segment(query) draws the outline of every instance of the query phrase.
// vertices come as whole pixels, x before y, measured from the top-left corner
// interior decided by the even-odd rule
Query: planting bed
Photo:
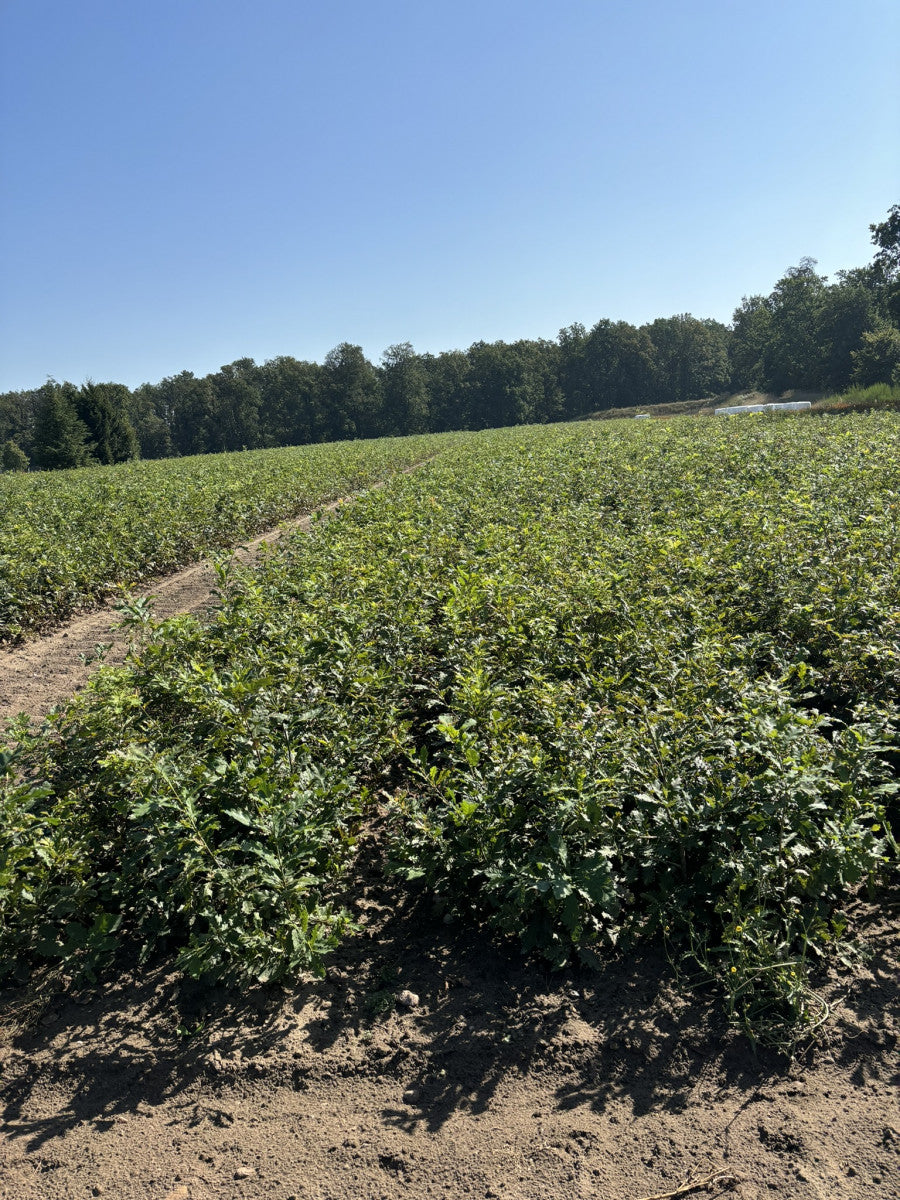
[[[896,950],[886,917],[893,903],[898,745],[900,425],[892,413],[836,419],[594,424],[500,431],[446,441],[434,460],[281,545],[253,568],[222,571],[220,605],[205,625],[187,616],[156,626],[135,612],[135,648],[125,667],[104,671],[42,730],[10,730],[3,797],[0,945],[14,1003],[67,981],[26,1061],[12,1056],[23,1138],[45,1095],[81,1113],[79,1079],[103,1064],[76,1064],[79,1023],[72,990],[125,969],[135,980],[110,1001],[88,1000],[90,1013],[134,1028],[116,1052],[140,1074],[99,1094],[94,1107],[130,1106],[150,1079],[203,1130],[211,1095],[227,1096],[232,1118],[195,1137],[247,1195],[392,1195],[406,1187],[528,1197],[549,1190],[632,1198],[707,1177],[720,1194],[869,1195],[896,1184]],[[275,1170],[246,1105],[256,1103],[274,1132],[333,1103],[349,1106],[336,1124],[316,1124]],[[269,1042],[236,1032],[235,983],[259,999]],[[202,1169],[164,1186],[186,1195],[225,1194],[220,1176]],[[392,1002],[404,987],[422,999],[404,1015]],[[260,984],[284,983],[288,1000],[262,999]],[[197,983],[164,978],[172,962]],[[297,984],[333,964],[325,982]],[[72,1078],[53,1074],[58,1053]]]

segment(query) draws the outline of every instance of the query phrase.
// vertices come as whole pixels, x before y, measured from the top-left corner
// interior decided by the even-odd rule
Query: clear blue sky
[[[900,2],[889,0],[314,0],[0,0],[0,390],[40,385],[47,376],[141,383],[186,369],[202,374],[244,355],[262,361],[282,353],[318,361],[341,340],[360,344],[374,362],[389,344],[410,340],[419,352],[466,347],[473,341],[555,336],[561,326],[608,317],[639,323],[682,311],[727,321],[743,295],[769,291],[785,269],[810,254],[827,275],[871,260],[869,226],[900,200]]]

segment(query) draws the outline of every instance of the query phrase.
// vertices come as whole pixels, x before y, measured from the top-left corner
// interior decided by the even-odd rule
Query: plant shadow
[[[107,989],[58,988],[35,996],[21,989],[0,995],[6,1037],[0,1045],[0,1100],[6,1136],[23,1140],[31,1152],[85,1121],[101,1129],[162,1105],[184,1110],[186,1123],[233,1123],[228,1096],[238,1081],[305,1090],[342,1075],[389,1082],[398,1102],[383,1107],[383,1122],[408,1131],[438,1131],[457,1114],[487,1112],[516,1078],[535,1079],[549,1111],[611,1113],[623,1104],[635,1118],[657,1110],[678,1115],[699,1098],[710,1103],[727,1088],[751,1101],[772,1082],[826,1056],[852,1081],[900,1084],[897,1053],[900,1004],[896,895],[863,912],[872,953],[860,969],[822,982],[833,1012],[818,1044],[799,1062],[751,1044],[729,1027],[721,1003],[713,991],[684,990],[662,952],[647,947],[597,969],[551,971],[482,931],[442,923],[427,904],[378,885],[360,888],[353,901],[362,931],[334,953],[324,979],[310,979],[288,990],[270,986],[237,991],[180,977],[166,962],[126,970]],[[37,1085],[58,1089],[65,1101],[51,1116],[29,1117],[29,1098]],[[408,1007],[396,1000],[406,990],[417,999]]]

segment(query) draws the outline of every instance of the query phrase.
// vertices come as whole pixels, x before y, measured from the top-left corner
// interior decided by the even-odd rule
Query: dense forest
[[[337,440],[556,421],[615,407],[693,400],[751,388],[779,393],[791,388],[838,392],[852,385],[900,382],[900,205],[894,205],[884,222],[870,226],[876,252],[869,266],[839,272],[833,282],[817,273],[815,260],[805,259],[785,273],[768,296],[744,297],[730,326],[684,313],[640,326],[604,319],[589,329],[576,323],[560,331],[556,340],[475,343],[466,350],[418,355],[408,342],[388,347],[377,365],[367,360],[360,347],[342,342],[320,364],[283,356],[260,364],[244,357],[201,379],[188,371],[131,390],[121,383],[47,383],[35,389],[0,394],[0,467],[5,470],[48,469],[121,461]]]

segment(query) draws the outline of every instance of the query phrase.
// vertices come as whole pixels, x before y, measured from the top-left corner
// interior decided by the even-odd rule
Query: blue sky
[[[683,311],[727,321],[743,295],[769,291],[785,269],[810,254],[827,275],[872,259],[869,229],[900,197],[900,3],[890,0],[479,0],[0,0],[0,390],[40,385],[45,378],[115,380],[134,386],[187,368],[201,375],[241,356],[320,359],[341,340],[360,344],[374,362],[391,343],[411,341],[419,352],[465,347],[475,340],[555,337],[561,326],[609,317],[638,323]]]

